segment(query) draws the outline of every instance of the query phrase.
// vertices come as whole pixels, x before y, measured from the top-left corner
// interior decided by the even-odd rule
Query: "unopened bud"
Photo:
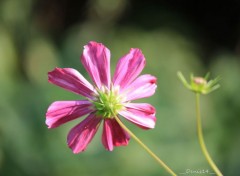
[[[194,80],[193,78],[194,83],[196,83],[198,85],[203,85],[207,84],[207,82],[204,78],[200,77],[194,77]]]
[[[190,83],[187,82],[187,81],[181,72],[178,72],[178,76],[181,81],[186,88],[194,92],[202,94],[207,94],[219,88],[221,86],[218,83],[218,81],[221,79],[218,77],[212,80],[207,80],[209,74],[206,75],[205,78],[201,77],[194,77],[192,74],[190,77]]]

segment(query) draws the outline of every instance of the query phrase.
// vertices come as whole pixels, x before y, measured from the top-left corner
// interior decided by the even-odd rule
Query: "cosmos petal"
[[[86,45],[85,44],[83,53],[81,57],[81,61],[87,71],[98,88],[101,88],[103,85],[109,88],[110,86],[110,78],[111,80],[110,73],[110,53],[109,49],[104,46],[103,44],[95,42],[91,41],[93,42],[89,42],[88,45]]]
[[[152,105],[145,103],[126,103],[125,105],[125,109],[119,112],[119,114],[126,118],[126,119],[144,129],[148,129],[156,127],[155,126],[156,119],[155,114],[156,110],[155,109]]]
[[[46,123],[49,129],[50,128],[54,128],[59,126],[67,122],[83,116],[93,111],[92,107],[91,109],[92,103],[87,100],[82,100],[80,101],[57,101],[51,104],[48,109],[46,115]]]
[[[143,69],[145,65],[145,58],[141,51],[141,50],[132,48],[128,54],[119,59],[116,69],[113,79],[113,82],[114,86],[120,86],[122,90],[124,87],[130,83],[140,74]]]
[[[70,68],[55,68],[54,70],[48,73],[48,80],[49,82],[65,89],[73,92],[84,96],[90,98],[92,97],[94,91],[93,87],[77,70]]]
[[[73,128],[70,131],[68,135],[67,140],[68,146],[72,149],[73,153],[78,153],[84,151],[93,138],[97,131],[99,126],[102,119],[101,118],[97,118],[94,113],[92,113],[85,119]]]
[[[116,146],[124,146],[128,145],[128,140],[129,142],[130,136],[124,130],[124,129],[120,127],[120,126],[115,119],[105,119],[104,122],[102,138],[102,142],[104,146],[107,150],[112,151],[115,145]]]
[[[127,86],[125,90],[126,92],[126,101],[137,100],[135,99],[145,98],[153,95],[154,94],[157,87],[156,82],[156,77],[155,77],[151,75],[145,74],[140,76],[128,86]]]

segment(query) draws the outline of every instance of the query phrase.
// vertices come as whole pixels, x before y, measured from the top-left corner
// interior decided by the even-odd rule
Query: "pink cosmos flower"
[[[78,71],[72,68],[56,68],[52,71],[48,73],[48,78],[49,82],[72,92],[86,97],[86,100],[66,101],[57,101],[52,103],[49,107],[46,114],[46,123],[49,128],[54,128],[74,119],[85,116],[87,117],[69,131],[67,139],[68,146],[72,149],[73,153],[78,153],[84,151],[96,133],[102,121],[103,121],[102,143],[107,150],[112,151],[115,146],[124,146],[128,144],[130,138],[128,133],[119,125],[115,118],[120,115],[129,121],[144,129],[154,128],[156,119],[155,114],[155,109],[152,105],[145,103],[130,103],[134,100],[151,96],[155,93],[156,85],[156,77],[147,74],[139,76],[145,65],[145,59],[140,49],[131,49],[129,53],[122,57],[118,62],[113,78],[111,80],[110,71],[110,51],[103,44],[91,41],[85,46],[81,57],[81,61],[86,70],[89,74],[93,82],[93,85],[86,80]]]

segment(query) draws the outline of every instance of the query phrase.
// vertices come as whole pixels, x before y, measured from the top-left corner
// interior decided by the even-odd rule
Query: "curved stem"
[[[142,148],[148,152],[150,156],[154,158],[162,167],[164,167],[167,172],[173,176],[177,176],[176,175],[167,165],[148,148],[143,142],[128,129],[121,121],[116,115],[115,118],[119,125],[134,139],[135,139],[135,140]]]
[[[208,152],[205,144],[203,136],[201,120],[200,111],[199,94],[200,93],[196,93],[196,108],[197,124],[197,128],[198,138],[200,145],[200,146],[205,157],[209,164],[218,176],[222,176],[222,174],[218,168],[213,161]]]

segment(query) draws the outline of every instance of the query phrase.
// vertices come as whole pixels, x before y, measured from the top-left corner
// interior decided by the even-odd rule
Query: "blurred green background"
[[[83,75],[88,76],[79,61],[84,45],[92,40],[104,43],[111,51],[112,73],[118,59],[132,48],[141,48],[146,58],[147,64],[143,72],[158,76],[158,88],[156,94],[152,97],[140,101],[150,103],[157,108],[157,118],[156,129],[144,131],[129,123],[126,125],[142,140],[165,162],[178,173],[183,173],[188,169],[197,170],[206,169],[211,170],[201,152],[196,136],[194,94],[186,90],[177,78],[176,73],[180,70],[186,75],[192,73],[201,76],[210,71],[212,77],[221,76],[221,88],[210,95],[201,97],[201,104],[205,141],[210,154],[224,175],[240,175],[240,96],[239,92],[240,88],[240,2],[233,0],[215,3],[206,2],[163,0],[158,1],[116,0],[92,0],[78,1],[56,0],[0,0],[0,158],[0,176],[96,176],[121,176],[130,175],[147,176],[168,175],[165,171],[137,145],[135,141],[131,140],[129,146],[116,148],[111,152],[106,152],[101,143],[101,129],[85,152],[75,155],[71,152],[66,143],[66,137],[69,130],[82,119],[76,120],[58,128],[49,130],[45,124],[45,114],[48,107],[55,100],[75,100],[83,98],[48,83],[46,73],[56,67],[72,67],[79,70]]]

